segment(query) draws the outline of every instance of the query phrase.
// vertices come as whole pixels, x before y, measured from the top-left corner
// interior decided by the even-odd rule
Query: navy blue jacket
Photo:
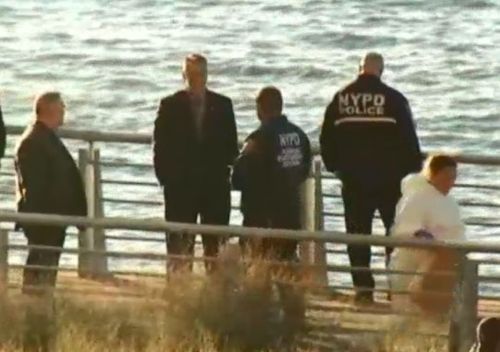
[[[272,220],[273,215],[297,218],[300,202],[299,187],[307,179],[311,164],[311,149],[308,137],[300,128],[289,122],[285,115],[263,124],[247,138],[246,145],[235,164],[232,179],[234,189],[242,191],[241,209],[244,215],[252,217],[265,217]]]
[[[350,184],[370,189],[398,184],[403,177],[412,172],[418,172],[421,168],[422,157],[412,115],[408,101],[401,93],[385,84],[376,76],[363,74],[336,94],[326,110],[320,138],[321,154],[327,169],[332,172],[336,172],[344,184]]]

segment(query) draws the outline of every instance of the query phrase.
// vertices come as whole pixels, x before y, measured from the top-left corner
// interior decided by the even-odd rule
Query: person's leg
[[[197,219],[197,206],[192,198],[185,195],[169,194],[165,194],[165,218],[167,221],[187,223],[195,223]],[[175,232],[167,232],[166,237],[167,255],[187,256],[192,256],[194,251],[194,236]],[[192,260],[181,259],[177,258],[170,258],[167,262],[167,273],[170,274],[180,270],[192,270]]]
[[[297,265],[299,264],[298,251],[299,242],[294,240],[276,239],[268,239],[266,246],[272,259],[283,263],[276,272],[278,282],[277,286],[284,315],[285,331],[287,338],[292,338],[301,331],[305,323],[306,307],[305,303],[304,290],[301,284],[301,268]],[[274,214],[273,213],[272,222],[272,228],[297,230],[301,228],[300,219],[300,212],[298,208],[290,207],[287,212]]]
[[[26,267],[23,272],[23,288],[22,290],[24,294],[31,294],[36,293],[37,289],[40,285],[41,281],[40,279],[41,271],[39,268],[32,268],[29,266],[37,266],[42,265],[43,257],[43,251],[39,249],[33,248],[29,248],[26,263]],[[43,234],[39,232],[36,228],[31,228],[27,229],[24,229],[25,235],[27,239],[28,246],[40,245],[40,240]]]
[[[275,246],[277,253],[277,257],[282,263],[287,264],[281,271],[282,279],[278,287],[279,292],[284,314],[285,322],[291,333],[293,334],[299,330],[305,321],[305,314],[306,312],[304,294],[304,290],[301,286],[301,282],[300,267],[297,266],[298,262],[297,251],[298,245],[297,241],[280,242],[281,251],[278,246]]]
[[[51,351],[55,336],[55,316],[53,310],[53,289],[56,285],[57,269],[65,238],[65,228],[44,226],[34,226],[25,230],[29,245],[53,247],[56,250],[42,249],[30,249],[28,254],[27,265],[40,266],[43,268],[26,268],[24,272],[23,289],[23,293],[31,295],[25,318],[25,330],[23,338],[23,349],[26,351]]]
[[[372,225],[375,209],[371,196],[351,187],[344,186],[342,189],[342,194],[344,205],[346,232],[352,234],[364,234],[369,235],[372,231]],[[373,291],[375,284],[374,279],[370,271],[366,271],[352,270],[351,274],[354,286],[356,290],[356,299],[363,300],[363,299],[372,300],[373,296]],[[366,245],[351,245],[347,247],[351,266],[359,268],[369,268],[371,260],[371,247]]]
[[[401,196],[399,185],[393,185],[381,191],[377,198],[377,209],[378,209],[383,223],[386,231],[387,237],[390,233],[391,227],[393,226],[395,218],[396,207],[399,200]],[[390,256],[392,252],[393,248],[389,247],[386,247],[386,262],[388,263]]]
[[[64,228],[51,228],[50,232],[47,237],[48,237],[47,245],[56,249],[61,249],[59,250],[55,250],[47,251],[44,260],[44,265],[48,268],[52,268],[54,269],[58,267],[60,258],[64,244],[66,235]],[[49,287],[55,287],[57,275],[57,270],[49,270],[44,272],[44,277],[43,281]]]
[[[395,217],[396,207],[399,200],[401,196],[399,184],[395,184],[385,189],[378,195],[377,204],[378,209],[383,223],[386,231],[386,236],[390,236],[390,231],[394,223]],[[386,268],[388,268],[390,263],[390,259],[394,248],[390,247],[385,247],[385,260]],[[389,291],[387,296],[388,300],[392,300],[392,293]],[[389,289],[391,289],[391,280],[388,280],[389,285]]]
[[[41,249],[34,248],[29,249],[26,264],[28,266],[41,266],[44,268],[25,268],[23,275],[23,293],[43,293],[46,289],[50,289],[55,286],[57,274],[57,270],[52,270],[58,266],[62,248],[64,244],[65,234],[65,229],[58,227],[36,226],[34,227],[28,227],[25,231],[29,246],[44,246],[53,247],[57,250]]]
[[[203,198],[200,216],[201,224],[218,225],[229,225],[231,206],[230,189],[229,184],[214,190],[207,190]],[[206,235],[202,234],[202,239],[204,251],[204,255],[207,259],[205,262],[205,268],[207,273],[213,272],[215,268],[215,264],[214,261],[218,255],[220,246],[225,242],[225,238],[221,236],[211,235]]]
[[[243,254],[246,257],[258,257],[264,255],[261,253],[262,241],[261,239],[247,238],[239,237],[239,244]],[[244,214],[242,226],[247,227],[265,228],[269,227],[269,223],[268,219],[260,214],[252,214],[248,213]]]

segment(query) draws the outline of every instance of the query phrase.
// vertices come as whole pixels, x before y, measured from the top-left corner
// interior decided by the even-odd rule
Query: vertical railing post
[[[105,277],[109,275],[106,251],[106,241],[104,228],[94,228],[93,245],[93,249],[98,252],[94,256],[95,274],[100,277]],[[96,148],[93,152],[92,158],[94,186],[94,214],[96,218],[102,218],[104,215],[102,184],[102,174],[100,162],[100,150]]]
[[[315,215],[314,228],[315,231],[324,231],[324,219],[323,215],[324,211],[322,183],[322,162],[318,158],[314,163],[313,169],[314,181],[314,188],[315,192],[314,199],[314,217]],[[326,267],[327,262],[326,253],[326,243],[321,241],[316,241],[314,244],[313,254],[314,252],[314,263],[318,268],[317,272],[318,276],[317,279],[321,285],[328,285],[328,275]]]
[[[459,280],[457,294],[455,298],[454,308],[451,320],[450,334],[450,338],[449,342],[450,346],[449,351],[455,352],[468,352],[475,340],[475,333],[478,317],[478,292],[479,288],[478,269],[478,262],[469,259],[464,254],[460,268]]]
[[[9,240],[8,235],[9,233],[7,229],[0,229],[0,294],[7,292],[8,282],[8,248]]]
[[[314,231],[315,227],[314,200],[315,193],[314,188],[314,179],[312,176],[312,172],[310,172],[309,176],[306,180],[301,187],[301,229],[307,230]],[[299,250],[301,262],[307,265],[313,264],[314,259],[313,246],[313,241],[302,241]]]
[[[80,277],[87,277],[91,276],[93,272],[92,255],[88,251],[93,251],[93,229],[89,227],[80,232],[78,239],[78,246],[79,250],[84,252],[79,253],[78,264],[78,273]],[[87,212],[89,217],[93,217],[94,213],[94,195],[95,193],[93,183],[93,174],[91,171],[91,164],[90,151],[86,149],[79,149],[79,167],[85,190],[87,201]]]

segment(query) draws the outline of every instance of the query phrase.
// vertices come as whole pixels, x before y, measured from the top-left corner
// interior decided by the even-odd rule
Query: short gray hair
[[[40,112],[42,106],[48,104],[56,102],[62,101],[62,96],[60,92],[56,91],[49,91],[41,93],[35,98],[33,108],[36,117],[37,116],[38,116]]]
[[[192,65],[194,65],[200,67],[206,74],[207,70],[207,60],[203,55],[195,53],[194,53],[187,55],[184,60],[183,67],[183,72],[186,72],[187,68],[187,66]]]

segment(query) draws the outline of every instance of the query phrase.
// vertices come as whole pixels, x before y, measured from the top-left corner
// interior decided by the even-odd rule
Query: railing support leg
[[[460,276],[454,310],[450,324],[449,352],[468,352],[475,340],[475,333],[478,316],[478,262],[470,260],[464,255],[461,265]]]
[[[314,230],[319,231],[324,231],[323,204],[322,177],[322,164],[321,160],[315,160],[313,172],[314,172],[314,188],[315,192],[314,199],[314,214],[315,218],[314,225]],[[326,267],[327,263],[326,252],[326,243],[317,240],[314,244],[314,264],[318,266],[317,275],[318,275],[317,279],[320,285],[328,285],[328,273]]]
[[[311,174],[310,174],[306,181],[305,181],[301,187],[301,229],[307,230],[314,231],[315,226],[314,201],[315,192],[314,187],[314,180]],[[311,241],[304,241],[300,243],[299,253],[302,264],[308,265],[313,264],[314,259],[313,244]]]
[[[100,228],[94,228],[93,249],[98,252],[94,256],[95,265],[94,269],[97,276],[102,277],[106,277],[109,275],[106,251],[106,241],[104,229]],[[94,149],[92,157],[93,162],[94,198],[94,216],[101,219],[104,215],[104,210],[102,198],[102,176],[100,162],[100,149]]]
[[[3,294],[7,292],[8,282],[8,248],[9,240],[8,236],[9,232],[5,229],[0,229],[0,294]]]
[[[84,252],[79,253],[78,262],[78,273],[80,277],[88,277],[92,275],[92,256],[89,251],[93,250],[93,228],[88,228],[83,231],[80,231],[78,239],[78,246],[79,250]],[[90,152],[86,149],[79,149],[79,157],[78,159],[81,176],[84,183],[85,190],[87,201],[87,211],[89,217],[93,217],[94,199],[94,188],[92,184],[93,178],[90,168]]]

